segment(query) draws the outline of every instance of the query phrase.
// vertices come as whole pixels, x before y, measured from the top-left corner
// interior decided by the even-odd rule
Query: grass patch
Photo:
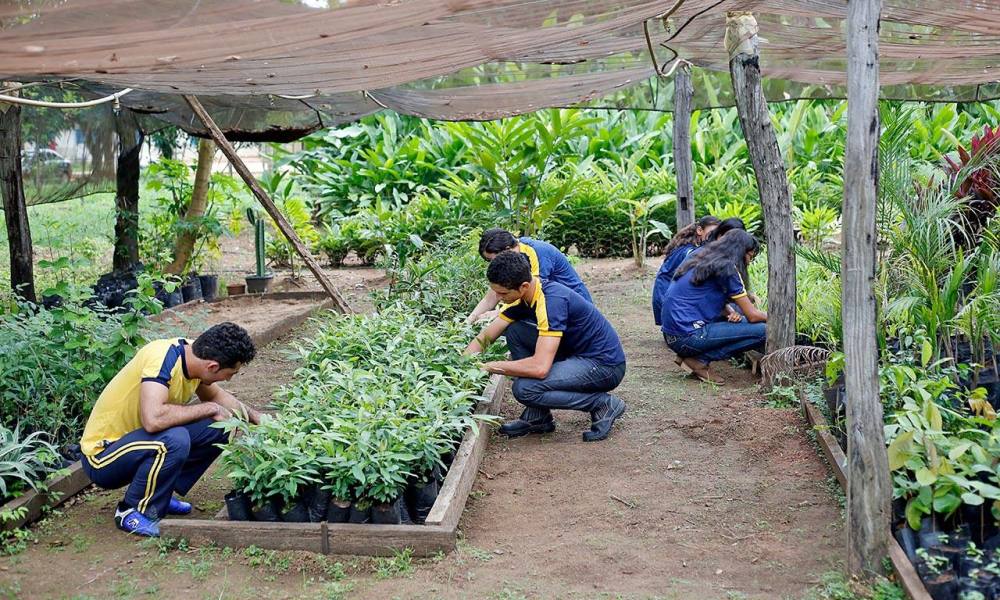
[[[394,551],[393,557],[384,557],[374,559],[375,571],[376,579],[380,580],[398,576],[407,576],[413,572],[412,557],[413,549],[407,548],[401,551]]]
[[[881,577],[872,582],[862,582],[849,577],[838,571],[831,571],[822,575],[820,584],[809,591],[804,600],[905,600],[906,596],[899,586]]]

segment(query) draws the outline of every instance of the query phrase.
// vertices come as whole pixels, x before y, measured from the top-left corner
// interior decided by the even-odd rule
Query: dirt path
[[[115,531],[108,516],[118,492],[98,492],[75,504],[41,528],[38,542],[18,557],[0,560],[0,597],[55,598],[422,598],[800,598],[821,573],[837,566],[843,545],[841,512],[827,485],[828,471],[807,439],[797,410],[767,408],[746,372],[723,365],[719,372],[730,382],[718,390],[683,377],[652,325],[646,302],[652,273],[639,274],[625,261],[592,261],[580,268],[600,306],[624,338],[630,369],[619,391],[630,407],[608,441],[585,445],[578,436],[588,423],[583,414],[560,413],[555,434],[508,441],[494,436],[461,525],[463,536],[457,552],[431,560],[373,560],[292,553],[237,552],[212,547],[160,553],[155,543],[137,543]],[[290,371],[279,342],[264,350],[236,385],[247,399],[262,403]],[[218,510],[224,482],[211,476],[194,488],[195,501],[206,514]],[[507,416],[519,412],[509,397],[503,410]]]

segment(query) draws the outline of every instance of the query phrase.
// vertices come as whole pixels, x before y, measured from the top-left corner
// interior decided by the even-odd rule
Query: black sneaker
[[[626,405],[622,400],[614,396],[610,396],[608,401],[605,406],[591,413],[592,417],[592,425],[590,431],[583,432],[582,436],[583,442],[593,442],[603,440],[607,438],[616,419],[625,413]]]
[[[519,437],[533,433],[540,434],[550,433],[555,431],[556,426],[553,418],[550,414],[547,419],[536,421],[529,421],[521,419],[517,419],[504,423],[500,428],[501,432],[511,438]]]

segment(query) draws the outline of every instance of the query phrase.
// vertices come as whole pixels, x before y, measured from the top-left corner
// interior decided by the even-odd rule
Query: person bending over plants
[[[729,232],[694,254],[677,269],[676,277],[663,299],[661,331],[667,344],[680,357],[682,366],[700,380],[721,385],[722,380],[708,371],[711,362],[725,359],[750,349],[762,349],[765,342],[767,314],[759,309],[750,301],[740,271],[747,267],[759,251],[759,244],[753,236],[740,229]],[[726,310],[729,300],[735,302],[744,316]]]
[[[152,341],[140,349],[103,390],[89,416],[81,441],[83,469],[94,483],[105,489],[127,488],[123,500],[118,504],[114,518],[117,527],[125,532],[152,537],[159,536],[159,520],[169,514],[180,515],[191,513],[192,505],[175,498],[174,492],[185,496],[222,450],[216,445],[227,441],[225,431],[209,426],[237,414],[258,425],[261,414],[240,402],[216,383],[229,380],[255,356],[255,346],[246,330],[236,324],[225,322],[209,328],[191,344],[185,339],[164,339]],[[188,404],[192,394],[196,394],[201,402]]]
[[[676,270],[689,254],[702,244],[711,233],[717,228],[721,222],[717,217],[709,215],[703,217],[679,230],[668,244],[664,252],[664,258],[655,280],[652,292],[652,306],[655,324],[660,327],[661,321],[662,300],[673,279]]]
[[[532,276],[557,282],[573,290],[589,302],[593,302],[589,291],[566,257],[556,248],[549,243],[527,237],[516,238],[508,231],[498,228],[491,228],[482,233],[479,245],[479,254],[483,259],[490,261],[501,252],[510,251],[523,253],[529,260]],[[495,309],[500,299],[493,290],[489,289],[483,298],[466,319],[468,324],[487,319],[491,320],[496,317]]]
[[[613,327],[591,302],[561,283],[532,276],[529,260],[522,252],[505,251],[495,255],[486,272],[490,287],[505,304],[498,315],[465,349],[466,355],[479,353],[505,331],[511,360],[484,363],[483,370],[515,377],[512,389],[514,397],[526,407],[519,418],[503,424],[500,431],[513,438],[532,433],[547,433],[556,430],[551,409],[565,409],[589,412],[591,416],[591,429],[582,433],[585,442],[600,441],[607,437],[616,419],[626,411],[626,405],[621,399],[608,393],[619,385],[626,371],[626,358],[619,338]],[[517,322],[534,323],[535,336],[524,335],[508,325]]]

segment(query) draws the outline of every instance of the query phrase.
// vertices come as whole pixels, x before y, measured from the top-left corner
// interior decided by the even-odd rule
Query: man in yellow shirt
[[[222,451],[215,445],[228,441],[223,430],[210,427],[213,422],[224,420],[235,414],[259,424],[260,415],[218,386],[217,382],[228,381],[255,356],[255,348],[247,330],[229,322],[216,325],[203,332],[193,343],[177,338],[152,341],[138,351],[136,355],[106,386],[91,412],[81,440],[84,470],[94,483],[106,490],[129,486],[115,513],[116,526],[127,532],[152,537],[159,536],[158,520],[169,514],[189,514],[191,505],[173,496],[174,492],[185,495]],[[191,403],[192,394],[196,394],[201,402]]]

